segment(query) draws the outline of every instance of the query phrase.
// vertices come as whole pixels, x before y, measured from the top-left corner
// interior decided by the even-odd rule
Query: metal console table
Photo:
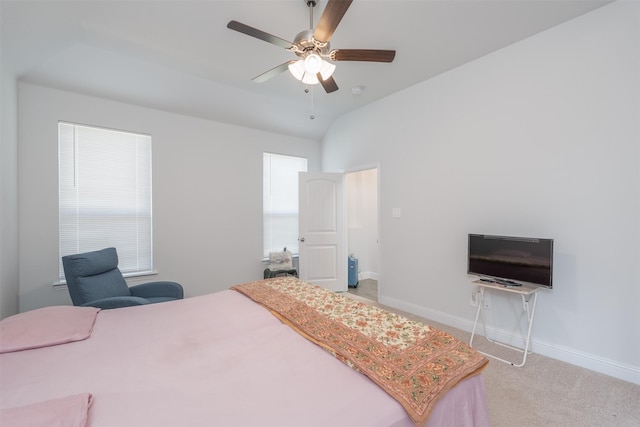
[[[539,288],[524,285],[520,286],[509,286],[494,282],[489,282],[480,280],[476,280],[471,284],[478,286],[480,290],[480,296],[479,301],[469,345],[473,347],[473,342],[479,318],[482,314],[482,322],[484,333],[484,337],[490,342],[523,353],[522,361],[519,363],[512,362],[498,357],[494,355],[480,351],[480,353],[498,360],[512,365],[516,367],[521,367],[525,365],[527,356],[529,353],[532,326],[534,317],[537,300],[537,292]],[[515,347],[495,340],[490,339],[487,335],[487,330],[484,315],[484,293],[486,289],[506,292],[520,295],[522,299],[523,310],[527,315],[528,327],[524,349]]]

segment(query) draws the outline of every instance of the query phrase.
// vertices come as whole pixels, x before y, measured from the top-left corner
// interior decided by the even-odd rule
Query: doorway
[[[347,200],[347,240],[348,254],[357,260],[355,267],[351,261],[349,265],[351,278],[353,273],[352,269],[357,267],[357,287],[349,286],[348,292],[378,302],[379,243],[378,167],[346,173],[345,179]],[[354,280],[349,280],[351,286]]]

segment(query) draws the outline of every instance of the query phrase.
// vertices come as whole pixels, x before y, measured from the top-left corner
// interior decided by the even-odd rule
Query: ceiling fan
[[[259,39],[283,48],[296,54],[299,59],[286,62],[253,78],[254,82],[264,82],[288,69],[295,78],[306,84],[321,84],[326,92],[330,93],[339,89],[332,76],[335,66],[332,62],[341,61],[347,61],[392,62],[395,56],[395,50],[349,49],[330,49],[329,41],[337,27],[353,0],[328,0],[328,1],[315,29],[313,29],[313,9],[316,5],[316,0],[303,0],[310,9],[310,29],[301,32],[295,37],[293,42],[289,41],[233,20],[226,24],[228,28]]]

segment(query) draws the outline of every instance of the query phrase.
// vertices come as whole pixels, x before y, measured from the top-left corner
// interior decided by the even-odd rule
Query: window
[[[298,254],[298,171],[307,172],[307,159],[305,158],[263,153],[263,217],[264,227],[263,256],[268,258],[269,252],[282,251],[285,247],[294,254]]]
[[[59,122],[59,256],[97,250],[112,246],[117,249],[120,269],[124,274],[152,272],[152,210],[151,167],[151,136],[74,124]],[[59,271],[60,279],[65,279],[61,261]]]

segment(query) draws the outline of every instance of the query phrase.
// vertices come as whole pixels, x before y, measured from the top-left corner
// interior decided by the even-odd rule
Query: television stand
[[[480,295],[473,328],[469,345],[473,347],[473,342],[480,315],[482,315],[482,323],[484,332],[484,336],[490,343],[502,346],[523,353],[523,357],[519,364],[503,359],[491,354],[480,351],[480,353],[516,367],[521,367],[525,365],[527,356],[530,352],[529,351],[531,337],[531,333],[537,299],[537,295],[538,287],[520,286],[517,287],[512,285],[493,282],[489,282],[485,280],[475,280],[472,284],[479,287],[480,291]],[[526,337],[523,337],[525,342],[524,349],[515,347],[495,340],[490,339],[487,335],[487,330],[484,315],[484,291],[488,289],[516,294],[520,295],[522,299],[523,311],[527,314],[528,328]]]

